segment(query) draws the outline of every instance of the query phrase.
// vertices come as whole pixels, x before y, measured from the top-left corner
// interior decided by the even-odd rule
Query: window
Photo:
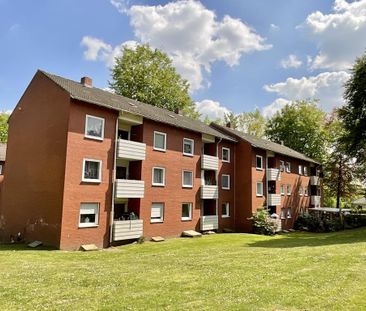
[[[89,115],[86,115],[85,128],[85,137],[93,139],[102,140],[104,139],[104,119],[102,118],[97,117]]]
[[[230,189],[230,175],[224,175],[223,173],[222,178],[222,189]]]
[[[285,219],[286,217],[286,209],[285,208],[281,208],[281,214],[280,215],[281,219]]]
[[[308,196],[308,188],[306,185],[304,188],[304,195],[307,196]]]
[[[280,193],[281,195],[285,195],[285,187],[282,183],[282,185],[280,185]]]
[[[222,150],[222,161],[225,162],[230,163],[230,149],[228,148],[223,147]]]
[[[0,164],[0,175],[4,174],[3,173],[3,166],[4,165]]]
[[[263,157],[258,155],[256,155],[256,168],[260,170],[264,169],[263,168]]]
[[[299,165],[298,168],[298,174],[301,175],[303,174],[303,169],[302,165]]]
[[[223,218],[231,216],[230,215],[230,207],[229,202],[223,202],[222,205],[222,216]]]
[[[153,167],[152,178],[152,185],[157,186],[165,186],[165,168],[155,167]]]
[[[192,171],[188,171],[184,170],[182,173],[182,185],[183,187],[192,188],[193,186],[193,173]]]
[[[287,218],[292,218],[292,215],[291,208],[288,208],[287,211]]]
[[[307,167],[305,166],[304,165],[303,170],[304,176],[308,176]]]
[[[162,203],[152,203],[151,212],[151,223],[158,223],[163,222],[164,206],[164,204]]]
[[[183,141],[183,153],[184,155],[193,156],[194,152],[194,140],[186,138],[184,138]]]
[[[256,196],[263,196],[263,182],[257,182],[256,185]]]
[[[192,218],[192,205],[194,204],[190,203],[183,203],[182,206],[182,214],[181,219],[184,220],[191,220]]]
[[[162,151],[166,151],[166,135],[167,134],[155,131],[154,132],[154,150]]]
[[[288,196],[291,195],[292,189],[291,185],[287,185],[287,194]]]
[[[303,194],[303,188],[301,185],[299,188],[299,192],[298,192],[301,197]]]
[[[284,172],[285,168],[285,162],[281,160],[280,161],[280,171],[283,172]]]
[[[83,159],[83,168],[82,181],[85,182],[94,182],[98,183],[101,182],[101,174],[102,162],[101,160]]]
[[[99,205],[99,203],[81,203],[80,208],[79,227],[94,227],[98,225]]]
[[[285,166],[287,174],[288,173],[292,172],[291,171],[291,163],[290,162],[286,162],[286,166]]]

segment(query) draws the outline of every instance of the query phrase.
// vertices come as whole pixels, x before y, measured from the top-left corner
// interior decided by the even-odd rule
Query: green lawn
[[[298,310],[362,310],[366,309],[366,228],[342,232],[324,234],[294,233],[273,237],[239,234],[217,234],[195,239],[184,238],[167,240],[161,243],[150,243],[123,246],[116,249],[85,253],[79,252],[67,252],[42,249],[30,250],[21,246],[0,246],[0,310],[40,310],[44,309],[77,310]]]

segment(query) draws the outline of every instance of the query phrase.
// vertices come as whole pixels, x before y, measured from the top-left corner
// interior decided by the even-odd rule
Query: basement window
[[[99,203],[81,203],[80,208],[79,227],[83,228],[88,227],[93,227],[98,226],[99,210]]]
[[[97,117],[89,115],[86,115],[85,128],[85,137],[87,138],[99,140],[103,140],[104,138],[104,122],[105,122],[104,118]]]

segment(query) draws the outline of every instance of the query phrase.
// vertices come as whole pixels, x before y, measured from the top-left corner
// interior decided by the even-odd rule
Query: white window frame
[[[150,215],[150,223],[163,223],[164,221],[164,214],[165,204],[161,202],[154,202],[151,204]],[[152,218],[152,209],[154,205],[160,205],[160,218]]]
[[[225,205],[226,213],[221,215],[223,219],[224,218],[229,218],[230,216],[230,203],[228,202],[222,202],[222,206]],[[222,208],[221,211],[222,213]]]
[[[292,192],[292,186],[291,185],[287,185],[286,188],[287,197],[288,196],[290,196]]]
[[[152,185],[155,186],[160,186],[164,187],[165,185],[165,180],[166,182],[165,176],[165,172],[166,172],[164,167],[153,167],[152,170]],[[164,171],[163,172],[163,183],[155,183],[154,180],[154,173],[155,169],[160,170]]]
[[[280,171],[283,172],[285,171],[285,161],[281,160],[280,161]]]
[[[299,175],[303,175],[303,166],[302,165],[298,165],[298,171]]]
[[[85,129],[84,134],[86,138],[103,141],[104,140],[104,136],[105,120],[104,118],[94,116],[86,114],[85,123]],[[88,124],[88,119],[91,118],[103,121],[102,122],[102,135],[101,137],[89,135],[87,134]]]
[[[303,187],[301,186],[299,186],[299,195],[302,196],[303,196]]]
[[[304,196],[308,196],[309,190],[307,186],[305,186],[304,189]]]
[[[291,163],[290,162],[286,162],[285,169],[285,170],[287,173],[291,173]]]
[[[183,202],[181,206],[182,210],[181,211],[181,220],[184,221],[188,221],[192,220],[192,213],[193,207],[193,203],[189,202]],[[189,205],[189,216],[187,217],[183,217],[182,213],[183,211],[183,205],[185,205],[185,204]]]
[[[284,196],[285,194],[285,186],[286,185],[282,184],[280,186],[280,192],[281,196]]]
[[[288,219],[292,218],[292,213],[291,208],[287,208],[287,217]]]
[[[98,227],[99,223],[99,217],[100,203],[94,202],[82,202],[81,204],[80,202],[79,213],[79,222],[78,227],[81,228],[87,228]],[[94,206],[95,212],[95,222],[85,223],[81,223],[80,220],[82,213],[82,205],[88,205],[95,204],[96,206],[95,208]],[[88,208],[91,209],[91,207]],[[86,207],[85,208],[86,210]]]
[[[222,162],[229,163],[230,163],[231,153],[230,148],[222,147]],[[224,150],[228,152],[228,159],[224,159]]]
[[[194,184],[193,177],[193,171],[189,170],[183,170],[182,173],[182,187],[185,188],[193,188],[193,182]],[[191,173],[191,184],[192,185],[184,184],[184,174],[187,172]]]
[[[281,219],[286,219],[287,213],[286,208],[282,207],[281,209],[280,216]]]
[[[3,175],[3,164],[0,164],[0,175]]]
[[[263,182],[256,182],[256,196],[259,197],[263,197],[264,189],[264,187]],[[259,183],[261,186],[261,193],[258,192],[258,187]]]
[[[223,190],[230,190],[230,185],[231,187],[230,182],[230,175],[228,174],[222,174],[221,177],[221,185]],[[228,187],[224,187],[224,183],[223,182],[224,177],[227,177],[228,181]]]
[[[304,176],[308,176],[307,167],[308,166],[303,166],[303,170]]]
[[[102,160],[98,160],[94,159],[85,158],[83,159],[82,176],[82,182],[95,183],[101,183],[102,179]],[[85,165],[87,161],[90,162],[95,162],[99,163],[99,173],[98,171],[99,178],[97,179],[93,179],[85,178],[84,174],[85,172]]]
[[[183,138],[183,155],[187,156],[191,156],[191,158],[194,154],[194,140],[189,138]],[[186,153],[184,150],[185,141],[187,141],[191,143],[192,151],[192,153]]]
[[[259,155],[256,155],[256,169],[259,170],[263,170],[263,156]],[[261,160],[261,167],[258,167],[257,164],[257,159],[260,158]]]
[[[162,132],[156,131],[154,131],[153,148],[153,150],[160,151],[161,151],[165,152],[167,148],[167,134]],[[161,135],[165,136],[164,137],[164,148],[160,148],[155,146],[155,136],[156,134]]]

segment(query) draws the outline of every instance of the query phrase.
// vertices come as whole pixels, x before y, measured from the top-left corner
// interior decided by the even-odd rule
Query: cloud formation
[[[270,49],[271,45],[266,43],[264,38],[257,34],[255,30],[240,20],[226,15],[220,20],[216,16],[215,12],[204,7],[200,2],[191,0],[183,0],[155,6],[135,5],[128,7],[126,1],[116,0],[110,1],[120,12],[125,13],[130,17],[130,22],[137,40],[142,43],[148,43],[153,47],[161,49],[170,56],[178,72],[189,81],[193,91],[209,85],[209,81],[204,81],[204,75],[210,73],[211,65],[217,61],[223,61],[230,67],[238,64],[242,55],[258,51]],[[114,48],[98,38],[84,37],[81,44],[87,49],[84,53],[85,59],[105,61],[110,67],[122,44]]]
[[[333,7],[333,12],[329,14],[324,14],[319,11],[312,13],[307,17],[305,23],[301,26],[306,28],[311,33],[312,37],[316,40],[319,52],[316,56],[311,59],[310,66],[311,69],[321,69],[346,70],[350,68],[356,57],[361,55],[364,51],[365,47],[366,29],[366,0],[356,1],[350,3],[344,0],[335,0]]]
[[[225,115],[226,114],[230,113],[230,110],[220,104],[219,102],[207,99],[195,103],[196,105],[197,111],[202,115],[201,118],[203,119],[207,116],[208,118],[213,120],[218,119],[218,118],[223,119]]]
[[[295,55],[294,54],[290,54],[286,59],[282,59],[280,63],[282,68],[286,69],[291,68],[298,68],[302,65],[302,61]]]

